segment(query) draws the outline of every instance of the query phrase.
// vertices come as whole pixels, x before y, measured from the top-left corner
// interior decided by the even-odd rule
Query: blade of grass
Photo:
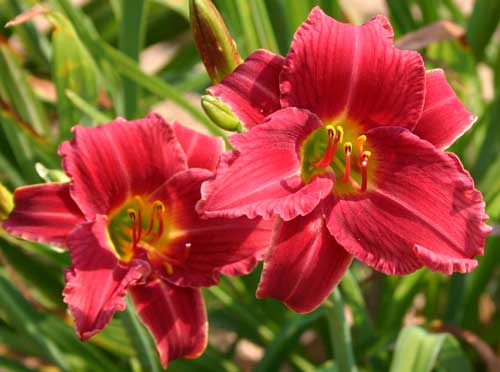
[[[473,10],[468,22],[466,38],[475,56],[478,60],[482,60],[485,53],[485,49],[488,44],[500,21],[500,1],[496,0],[477,0],[474,4]]]
[[[31,58],[43,68],[48,69],[50,56],[51,55],[50,44],[44,34],[40,32],[38,32],[32,22],[27,22],[15,27],[14,32],[19,35],[25,49]],[[19,0],[9,0],[4,3],[4,10],[10,18],[12,18],[28,10],[28,7]]]
[[[87,102],[81,97],[74,92],[70,90],[66,90],[65,93],[67,97],[72,103],[78,109],[92,119],[95,123],[100,124],[106,123],[112,120],[108,115],[103,113],[98,110],[94,106]]]
[[[151,76],[143,72],[135,62],[125,55],[102,40],[90,21],[79,9],[75,7],[67,0],[52,0],[52,3],[58,8],[62,9],[71,21],[81,39],[93,55],[96,60],[105,61],[115,68],[119,73],[128,78],[147,90],[161,98],[167,98],[172,100],[207,128],[212,134],[220,136],[226,139],[226,135],[217,127],[198,109],[194,106],[180,93],[173,86],[156,76]]]
[[[256,365],[252,371],[256,372],[277,371],[285,358],[286,354],[289,353],[298,342],[300,335],[322,316],[324,315],[324,308],[320,308],[315,311],[304,315],[296,315],[285,322],[285,323],[275,335],[273,340],[267,347],[263,358]]]
[[[2,78],[0,82],[4,89],[3,90],[7,95],[10,103],[20,115],[25,122],[29,123],[36,132],[41,135],[47,135],[49,132],[49,123],[47,115],[43,106],[33,91],[27,79],[26,71],[24,71],[11,50],[5,42],[0,42],[0,74]]]
[[[46,358],[57,365],[61,370],[66,371],[70,370],[61,350],[51,341],[45,337],[39,328],[40,317],[34,311],[31,306],[13,286],[2,276],[0,276],[0,300],[1,306],[5,309],[10,321],[13,326],[22,331],[36,342]]]
[[[242,55],[244,58],[254,50],[260,48],[259,42],[259,38],[254,25],[252,22],[252,17],[251,8],[248,1],[244,0],[235,0],[236,6],[238,11],[239,19],[243,32],[244,42],[244,46]]]
[[[31,146],[32,144],[16,124],[16,120],[7,112],[0,110],[0,120],[1,128],[3,131],[14,156],[19,169],[25,180],[26,180],[30,183],[35,183],[41,181],[35,170],[34,165],[33,151]]]
[[[122,17],[120,21],[119,48],[123,53],[135,61],[139,61],[139,54],[142,47],[144,36],[145,0],[121,0],[121,13]],[[124,113],[118,113],[128,119],[133,119],[137,117],[138,106],[140,94],[139,88],[135,82],[127,78],[123,78],[123,87]]]
[[[97,78],[96,67],[91,56],[79,38],[69,20],[63,15],[57,12],[50,13],[49,18],[55,25],[55,29],[52,36],[53,54],[53,64],[52,75],[55,85],[57,93],[57,107],[59,118],[59,133],[60,139],[68,139],[71,135],[71,129],[76,123],[90,125],[88,118],[82,117],[80,112],[76,110],[72,103],[65,94],[66,90],[74,91],[86,101],[93,105],[97,105]]]
[[[252,18],[259,42],[259,46],[266,49],[279,54],[279,49],[276,40],[273,28],[270,21],[269,15],[267,10],[266,5],[263,0],[255,0],[249,2],[252,14]]]
[[[410,0],[385,0],[391,17],[392,23],[400,34],[404,34],[409,32],[417,28],[417,25],[412,15],[410,8]]]

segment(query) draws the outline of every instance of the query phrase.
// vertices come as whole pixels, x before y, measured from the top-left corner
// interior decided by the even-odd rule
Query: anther
[[[368,160],[371,154],[369,151],[364,151],[362,157],[361,167],[362,179],[361,191],[363,192],[366,191],[367,187],[367,176]]]
[[[336,141],[342,143],[343,139],[344,131],[342,126],[336,126],[337,132]]]
[[[328,141],[327,146],[323,155],[321,159],[314,164],[315,167],[322,168],[328,166],[332,161],[335,155],[335,154],[339,140],[339,132],[334,129],[336,128],[331,125],[326,126],[328,137]]]
[[[357,137],[357,149],[359,156],[359,160],[358,165],[361,166],[362,157],[363,151],[364,151],[363,146],[367,139],[366,135],[359,135],[361,136]]]
[[[351,166],[351,160],[352,146],[351,142],[346,142],[344,145],[344,151],[346,159],[345,170],[344,175],[341,182],[345,183],[349,182],[350,178]]]
[[[135,210],[131,209],[128,209],[127,211],[131,220],[132,238],[132,248],[134,248],[138,242],[139,240],[138,229],[137,222],[137,218]]]

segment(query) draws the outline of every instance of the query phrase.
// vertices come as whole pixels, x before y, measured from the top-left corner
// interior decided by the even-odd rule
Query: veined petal
[[[315,113],[325,122],[347,118],[363,125],[365,130],[379,125],[395,125],[413,128],[421,115],[425,92],[425,70],[421,56],[416,52],[399,50],[392,45],[392,31],[386,17],[378,16],[361,26],[341,23],[328,16],[316,7],[311,12],[306,22],[302,24],[295,34],[289,53],[286,57],[280,79],[281,103],[282,107],[298,107],[310,110]]]
[[[170,179],[163,188],[158,191],[150,198],[164,200],[168,210],[168,217],[172,222],[173,227],[169,234],[167,256],[172,256],[182,263],[173,263],[173,272],[165,277],[168,281],[178,285],[195,287],[212,285],[217,284],[220,271],[232,275],[241,275],[250,272],[263,257],[271,239],[272,221],[268,221],[258,218],[250,220],[244,217],[233,219],[214,218],[210,219],[202,219],[195,210],[195,204],[200,198],[200,185],[212,176],[211,172],[200,169],[191,169],[179,173]]]
[[[358,259],[387,274],[405,274],[413,271],[424,265],[433,270],[449,273],[454,271],[467,272],[475,266],[474,256],[482,254],[486,237],[491,228],[483,223],[487,218],[484,212],[484,203],[480,192],[474,188],[473,181],[455,156],[438,150],[430,143],[421,139],[404,129],[393,127],[373,129],[367,133],[369,144],[373,150],[375,179],[371,190],[356,195],[331,197],[330,208],[326,209],[329,230],[344,248]]]
[[[177,140],[171,127],[158,114],[151,114],[143,119],[128,121],[117,119],[110,123],[95,128],[73,127],[74,139],[63,143],[58,150],[63,159],[63,167],[72,180],[70,191],[72,197],[89,220],[93,219],[96,214],[107,214],[127,197],[131,195],[144,195],[153,191],[174,174],[186,168],[186,159],[181,147]]]
[[[78,224],[84,222],[84,216],[71,197],[69,190],[69,183],[48,183],[17,188],[14,194],[15,207],[8,219],[2,223],[3,228],[13,235],[30,240],[66,247],[66,241],[69,234]]]
[[[215,85],[207,89],[208,93],[220,99],[229,106],[246,128],[250,128],[262,122],[266,116],[280,109],[279,90],[279,76],[283,63],[283,57],[262,49],[254,52],[232,73],[225,77],[220,84]]]
[[[257,292],[257,298],[273,297],[282,301],[290,308],[296,312],[303,313],[311,311],[321,304],[340,280],[348,268],[352,258],[335,240],[326,228],[319,206],[313,213],[303,217],[299,217],[287,222],[280,220],[277,224],[272,246],[265,261],[263,271]]]
[[[304,215],[312,211],[315,207],[332,189],[333,182],[328,174],[316,177],[309,184],[303,184],[300,175],[300,146],[309,134],[322,125],[316,116],[305,110],[290,108],[275,113],[267,117],[265,122],[246,133],[233,135],[230,140],[236,151],[223,154],[219,163],[215,178],[202,184],[202,199],[198,205],[198,210],[209,217],[232,217],[246,216],[250,218],[258,216],[269,218],[277,214],[285,220],[289,220],[299,215]]]
[[[446,78],[442,69],[431,70],[426,72],[426,91],[425,102],[422,115],[413,132],[421,138],[430,142],[438,148],[442,149],[449,146],[468,129],[476,121],[477,117],[467,110],[456,95],[446,80]]]
[[[218,160],[223,148],[222,138],[206,135],[190,129],[176,122],[174,122],[173,126],[175,134],[183,149],[187,159],[187,164],[189,168],[204,168],[211,171],[215,171]]]
[[[141,285],[129,289],[138,313],[142,321],[154,337],[162,365],[166,369],[169,361],[180,357],[191,358],[196,358],[205,350],[207,342],[208,325],[202,296],[199,289],[179,287],[163,281],[158,278]]]
[[[72,266],[66,272],[66,284],[63,294],[65,303],[69,304],[69,309],[75,320],[76,330],[82,340],[86,340],[104,328],[109,322],[117,310],[122,311],[125,307],[124,297],[128,287],[143,281],[150,274],[150,267],[146,260],[134,259],[126,265],[119,262],[109,247],[106,232],[106,226],[107,220],[105,216],[98,215],[95,221],[81,224],[68,236],[68,246],[71,254]]]

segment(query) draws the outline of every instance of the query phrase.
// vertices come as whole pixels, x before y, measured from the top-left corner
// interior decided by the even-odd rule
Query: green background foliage
[[[170,120],[174,119],[218,135],[226,135],[202,113],[198,98],[211,83],[201,64],[190,33],[187,0],[89,0],[77,6],[70,0],[50,0],[43,4],[51,12],[14,27],[0,29],[0,182],[10,191],[21,185],[61,180],[60,161],[57,155],[57,144],[71,136],[71,127],[77,123],[87,126],[99,125],[114,117],[137,118],[156,108]],[[223,278],[219,286],[204,290],[211,328],[208,350],[200,359],[172,361],[170,371],[275,371],[281,369],[299,371],[494,371],[500,352],[500,229],[495,228],[477,270],[467,275],[444,276],[425,269],[404,277],[383,276],[356,261],[324,306],[306,315],[296,315],[274,300],[256,300],[254,295],[260,270],[241,278]],[[131,304],[102,332],[83,344],[78,340],[61,297],[64,269],[71,262],[67,253],[48,246],[15,239],[0,229],[0,371],[161,371],[151,338],[135,315]],[[500,43],[496,32],[500,18],[499,0],[390,0],[378,2],[389,17],[398,38],[446,18],[462,30],[445,40],[436,40],[436,31],[426,35],[422,52],[428,68],[441,67],[464,104],[479,117],[477,124],[450,148],[457,153],[485,196],[491,226],[500,224]],[[215,0],[243,58],[260,46],[286,55],[293,33],[315,4],[338,19],[360,23],[375,15],[364,7],[369,1],[303,0]],[[35,4],[33,0],[0,0],[0,26]],[[7,206],[9,195],[0,187],[0,205]]]

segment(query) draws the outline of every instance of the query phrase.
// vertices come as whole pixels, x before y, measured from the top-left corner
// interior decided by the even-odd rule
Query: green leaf
[[[298,342],[300,335],[324,314],[323,308],[320,308],[315,311],[304,315],[295,315],[284,323],[281,327],[278,332],[275,333],[273,341],[267,346],[264,356],[254,368],[253,372],[277,371],[283,361]]]
[[[353,317],[353,330],[352,328],[353,337],[357,342],[358,347],[371,344],[373,343],[375,337],[373,326],[368,313],[362,291],[356,279],[349,269],[344,275],[340,284],[340,288],[346,303],[351,309]]]
[[[10,48],[4,42],[0,42],[0,77],[1,75],[0,84],[3,89],[0,90],[5,92],[7,99],[14,108],[19,114],[22,119],[37,133],[44,136],[49,133],[49,122],[44,108],[42,104],[36,96],[31,87],[27,79],[27,74],[22,68],[20,64]]]
[[[446,336],[445,334],[432,334],[419,327],[413,326],[404,327],[400,333],[397,340],[394,355],[391,366],[390,372],[431,372],[434,366]]]
[[[272,25],[267,10],[266,5],[263,0],[254,0],[249,2],[250,8],[251,8],[252,18],[259,42],[259,47],[263,48],[279,54],[279,50]]]
[[[54,307],[57,305],[61,306],[60,302],[63,285],[62,277],[63,271],[61,266],[56,265],[52,262],[48,261],[43,255],[27,251],[17,246],[12,245],[0,238],[0,251],[4,258],[8,263],[11,268],[15,270],[16,274],[31,285],[32,291],[37,295],[35,296],[44,306]]]
[[[397,31],[402,34],[407,33],[417,28],[417,24],[414,19],[410,9],[410,0],[386,0],[387,7],[388,7],[391,20],[393,25]]]
[[[437,359],[435,367],[437,372],[454,372],[458,371],[463,372],[472,372],[473,368],[466,354],[465,354],[456,338],[450,335],[447,335],[441,347],[441,349]]]
[[[123,314],[122,320],[124,325],[128,332],[128,334],[137,352],[137,356],[144,371],[159,372],[161,368],[158,363],[158,360],[153,342],[149,334],[139,321],[132,302],[127,298],[126,308]]]
[[[2,276],[0,276],[0,305],[5,312],[7,319],[11,325],[18,329],[23,331],[27,336],[31,338],[37,343],[40,350],[46,358],[54,363],[64,371],[69,371],[68,365],[64,358],[60,349],[51,341],[46,338],[40,330],[39,323],[43,318],[34,311],[31,306],[13,286]]]
[[[143,43],[144,36],[145,0],[121,0],[121,13],[122,17],[120,21],[119,47],[122,52],[133,60],[138,61],[141,48]],[[123,104],[124,112],[118,113],[128,119],[135,119],[138,114],[138,110],[140,91],[136,83],[128,78],[123,78]]]
[[[344,316],[344,303],[340,291],[336,287],[328,299],[323,305],[327,321],[329,326],[328,330],[333,348],[333,353],[340,372],[354,372],[358,370],[355,363],[349,326]]]
[[[65,91],[66,96],[76,108],[78,108],[81,112],[85,114],[90,118],[97,124],[103,124],[111,121],[111,118],[107,115],[101,112],[88,102],[87,102],[81,97],[74,92],[70,90]]]
[[[258,36],[256,30],[252,21],[252,16],[251,9],[249,3],[245,0],[234,0],[238,11],[239,20],[243,31],[244,43],[244,48],[243,46],[244,53],[242,53],[244,57],[248,56],[251,52],[260,47],[259,42]]]
[[[485,53],[485,49],[493,35],[500,21],[500,1],[496,0],[478,0],[475,1],[473,10],[468,22],[466,38],[475,56],[478,60],[482,60]]]
[[[55,27],[52,37],[53,53],[53,62],[52,76],[56,87],[57,95],[57,106],[59,117],[60,138],[65,139],[69,138],[71,134],[71,127],[77,123],[90,125],[88,119],[84,118],[79,111],[73,105],[66,95],[66,90],[71,90],[91,105],[97,105],[97,82],[96,67],[92,58],[80,40],[69,20],[63,14],[56,12],[51,12],[49,18]]]
[[[1,129],[4,133],[14,156],[19,169],[25,180],[31,183],[35,183],[41,181],[37,174],[34,167],[34,157],[32,144],[20,128],[17,126],[15,118],[8,112],[0,109],[0,121]]]
[[[45,69],[49,68],[49,60],[51,52],[50,48],[50,44],[44,34],[37,31],[33,23],[29,22],[25,22],[25,23],[18,25],[14,28],[14,32],[19,36],[26,51],[34,61]],[[2,3],[4,4],[2,9],[10,19],[18,15],[28,10],[28,7],[22,1],[16,0],[9,0]]]

